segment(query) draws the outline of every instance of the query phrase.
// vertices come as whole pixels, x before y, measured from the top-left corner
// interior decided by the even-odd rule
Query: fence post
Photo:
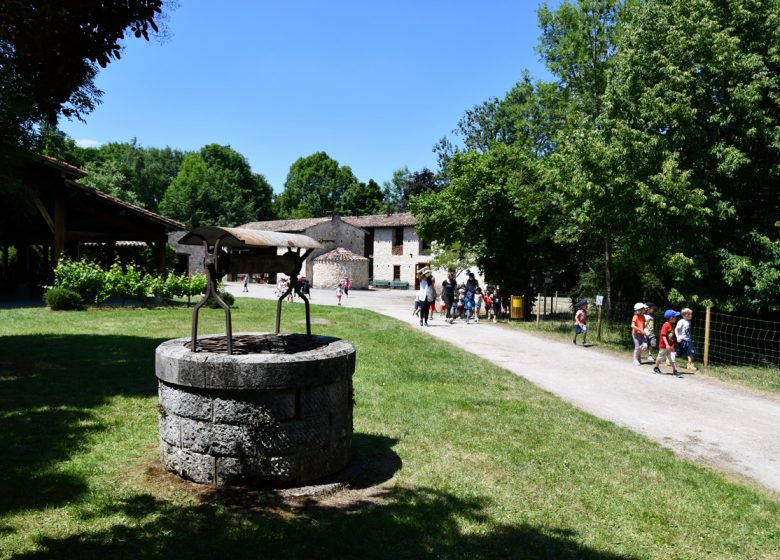
[[[601,341],[601,331],[602,311],[602,307],[604,306],[599,305],[598,308],[597,330],[597,340]]]
[[[706,310],[705,321],[704,345],[703,358],[703,367],[708,368],[709,356],[710,327],[711,321],[711,307],[707,306]]]
[[[536,319],[537,325],[539,324],[540,320],[540,300],[539,302],[540,296],[541,295],[537,294],[536,303]]]

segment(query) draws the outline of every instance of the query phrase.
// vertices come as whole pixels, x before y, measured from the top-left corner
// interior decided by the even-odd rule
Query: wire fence
[[[741,316],[710,310],[708,333],[706,308],[692,308],[691,332],[697,361],[701,363],[706,350],[709,365],[726,365],[780,368],[780,322]],[[569,295],[557,294],[553,296],[540,296],[532,301],[532,313],[530,319],[544,324],[545,328],[562,332],[573,331],[574,314],[573,301]],[[602,315],[600,327],[601,333],[600,341],[633,348],[629,326],[633,312],[633,302],[615,301],[610,317]],[[596,341],[599,326],[597,321],[598,309],[590,298],[588,312],[589,341]],[[655,330],[657,335],[664,321],[663,317],[664,307],[657,307],[655,314]]]

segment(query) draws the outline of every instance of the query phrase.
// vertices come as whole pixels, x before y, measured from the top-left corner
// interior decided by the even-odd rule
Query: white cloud
[[[97,140],[87,139],[77,139],[75,142],[77,146],[84,148],[90,148],[99,146],[103,143]]]

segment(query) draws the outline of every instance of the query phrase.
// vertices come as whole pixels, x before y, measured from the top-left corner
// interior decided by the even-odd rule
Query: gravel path
[[[460,322],[450,325],[437,317],[428,328],[419,327],[411,314],[414,296],[411,291],[354,291],[342,300],[345,307],[363,307],[406,322],[430,335],[450,342],[467,351],[489,348],[490,352],[482,357],[528,380],[583,410],[644,435],[675,451],[682,456],[751,478],[780,495],[780,397],[760,394],[699,375],[686,374],[681,378],[653,375],[651,365],[633,366],[628,352],[623,358],[594,347],[588,348],[485,322],[467,325]],[[273,298],[273,288],[266,285],[251,285],[249,294],[242,293],[241,283],[228,283],[228,289],[236,296]],[[335,305],[335,296],[332,290],[312,290],[312,304]]]

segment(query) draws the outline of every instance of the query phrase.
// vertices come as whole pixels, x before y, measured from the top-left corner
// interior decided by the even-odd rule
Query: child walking
[[[479,323],[479,318],[484,298],[482,292],[481,288],[477,287],[474,294],[474,306],[475,312],[474,317],[476,323]]]
[[[342,283],[339,283],[336,289],[336,293],[337,305],[341,306],[341,300],[344,292]]]
[[[471,320],[474,307],[474,303],[473,294],[471,291],[467,291],[465,296],[464,305],[465,310],[466,314],[466,324],[469,324]]]
[[[654,359],[653,353],[655,348],[657,351],[658,343],[654,328],[654,322],[655,304],[650,301],[645,304],[647,308],[645,314],[645,326],[647,334],[645,338],[645,345],[648,351],[648,358],[653,363]]]
[[[683,308],[681,311],[682,319],[678,320],[675,331],[678,343],[677,355],[681,357],[687,358],[687,364],[686,369],[693,371],[698,371],[693,363],[693,357],[695,353],[690,333],[692,314],[691,308]]]
[[[631,331],[634,344],[633,363],[636,366],[641,365],[641,355],[643,350],[646,333],[646,325],[644,313],[646,308],[645,304],[641,302],[637,302],[634,306],[634,313],[631,324]]]
[[[676,367],[676,351],[675,353],[676,338],[674,326],[681,313],[669,309],[664,314],[665,322],[660,331],[659,349],[658,356],[655,362],[654,373],[661,374],[660,365],[663,360],[668,358],[672,369],[672,374],[678,377],[681,377]]]
[[[573,342],[576,346],[577,342],[577,336],[582,333],[582,345],[586,346],[587,326],[586,324],[587,320],[587,309],[588,303],[586,299],[581,299],[576,305],[577,311],[575,315],[574,326],[574,333],[575,331]]]

